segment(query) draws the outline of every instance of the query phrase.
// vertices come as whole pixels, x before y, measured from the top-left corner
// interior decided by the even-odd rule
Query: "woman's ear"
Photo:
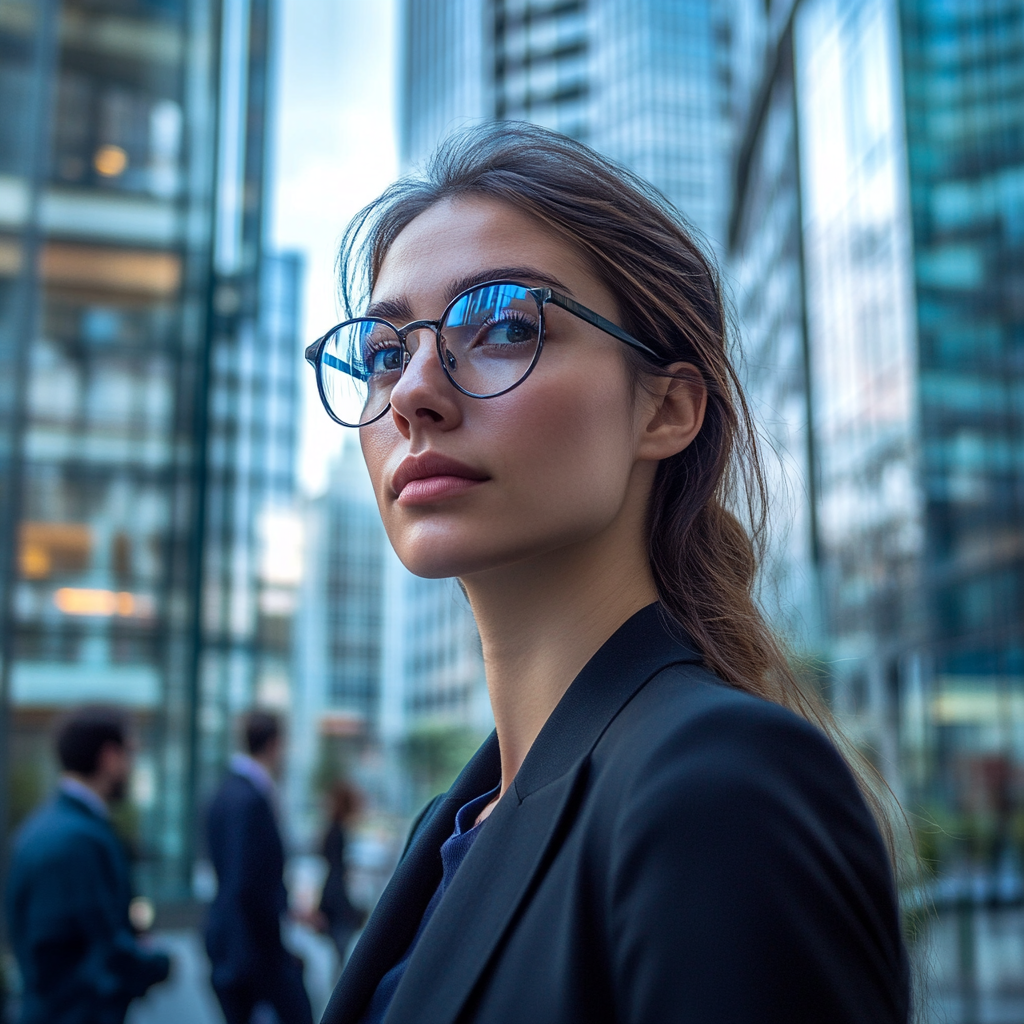
[[[649,377],[644,383],[645,399],[638,404],[642,412],[641,432],[638,441],[637,457],[642,460],[661,461],[687,448],[701,429],[707,404],[707,389],[698,370],[693,364],[681,362],[670,365],[665,372],[672,376],[661,375]]]

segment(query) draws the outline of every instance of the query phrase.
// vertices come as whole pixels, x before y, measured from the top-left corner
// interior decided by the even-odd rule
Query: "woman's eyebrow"
[[[477,285],[496,280],[514,280],[553,288],[571,294],[565,285],[552,276],[532,267],[526,266],[514,266],[511,267],[488,268],[463,277],[451,283],[447,290],[447,298],[449,302],[458,294]]]
[[[535,286],[546,286],[571,295],[571,291],[561,282],[549,274],[532,267],[524,266],[487,268],[462,277],[449,283],[445,290],[445,300],[446,304],[463,292],[478,285],[494,280],[514,280]],[[410,306],[403,298],[384,299],[371,303],[363,316],[387,319],[399,328],[413,319]]]
[[[400,327],[413,319],[410,308],[403,299],[384,299],[370,304],[363,315],[367,317],[385,319]]]

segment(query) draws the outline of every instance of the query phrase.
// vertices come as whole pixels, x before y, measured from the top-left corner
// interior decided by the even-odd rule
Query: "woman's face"
[[[415,574],[426,577],[463,576],[552,555],[621,527],[628,508],[647,501],[654,465],[637,457],[644,402],[634,395],[622,343],[550,303],[545,309],[546,340],[538,363],[523,384],[498,398],[478,399],[461,394],[447,379],[439,363],[432,332],[425,329],[410,340],[418,346],[392,394],[390,411],[379,421],[360,430],[362,447],[387,533],[402,562]],[[399,234],[383,262],[371,304],[399,328],[416,319],[436,320],[466,280],[511,279],[535,286],[552,286],[613,321],[620,322],[615,301],[572,248],[531,217],[497,201],[475,198],[441,202],[417,217]]]

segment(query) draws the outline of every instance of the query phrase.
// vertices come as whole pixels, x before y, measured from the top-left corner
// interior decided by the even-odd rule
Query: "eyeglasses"
[[[386,320],[373,317],[354,318],[336,326],[305,349],[305,357],[316,370],[318,388],[324,406],[336,423],[355,428],[375,422],[389,410],[392,392],[418,346],[410,347],[409,336],[420,329],[433,329],[439,361],[448,380],[463,394],[480,400],[500,396],[520,385],[531,373],[538,361],[544,344],[544,308],[549,302],[607,333],[659,363],[665,362],[658,354],[607,319],[549,287],[533,288],[511,281],[489,281],[462,292],[451,301],[439,320],[416,320],[399,329]]]

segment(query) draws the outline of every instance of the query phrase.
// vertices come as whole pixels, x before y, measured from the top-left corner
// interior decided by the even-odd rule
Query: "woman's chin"
[[[480,565],[474,559],[467,560],[465,552],[459,552],[457,556],[445,557],[444,552],[412,553],[397,551],[399,559],[410,573],[423,579],[440,579],[465,576],[480,569]],[[483,567],[488,567],[486,561]]]
[[[399,559],[409,572],[419,577],[436,579],[456,577],[464,577],[499,568],[521,559],[524,553],[519,550],[510,550],[508,546],[497,549],[490,538],[474,543],[465,537],[452,537],[422,536],[394,546]]]

